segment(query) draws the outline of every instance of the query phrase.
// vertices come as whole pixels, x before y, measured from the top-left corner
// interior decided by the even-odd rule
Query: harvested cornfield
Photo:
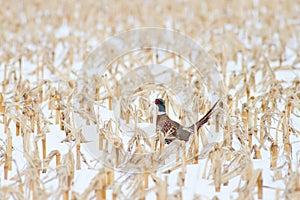
[[[0,11],[0,180],[0,199],[216,199],[300,199],[299,154],[300,144],[300,1],[281,1],[231,1],[227,0],[211,1],[93,1],[70,1],[12,0],[1,2]],[[188,130],[193,134],[188,138],[178,136],[171,138],[157,129],[158,109],[154,102],[157,97],[164,100],[166,113],[183,127],[190,127],[208,112],[213,105],[218,102],[209,120],[201,127]]]

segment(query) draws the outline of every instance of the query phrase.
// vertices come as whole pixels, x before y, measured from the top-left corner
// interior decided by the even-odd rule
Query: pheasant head
[[[159,98],[155,100],[155,104],[157,105],[159,110],[158,111],[162,113],[163,113],[167,112],[165,110],[165,103],[163,99]]]

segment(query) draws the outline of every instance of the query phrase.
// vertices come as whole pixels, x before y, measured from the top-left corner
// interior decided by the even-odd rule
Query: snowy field
[[[0,199],[260,199],[260,193],[262,199],[300,199],[299,153],[300,147],[300,34],[300,3],[292,1],[271,3],[255,0],[236,3],[230,1],[176,2],[110,2],[57,2],[30,1],[21,3],[17,1],[4,2],[0,9],[0,47],[0,80],[1,84],[0,121]],[[135,83],[149,65],[152,71],[166,65],[167,76],[154,79],[159,87],[173,75],[181,78],[177,83],[189,83],[187,88],[191,88],[190,95],[218,93],[213,99],[221,98],[223,102],[219,109],[222,119],[214,116],[195,138],[199,147],[197,151],[192,137],[186,144],[186,156],[182,156],[182,143],[170,144],[156,151],[169,152],[167,156],[162,156],[157,169],[150,172],[136,170],[139,166],[130,166],[135,150],[139,156],[139,144],[151,152],[151,145],[147,146],[147,140],[135,141],[135,146],[129,151],[130,142],[135,136],[137,126],[152,142],[156,136],[155,123],[157,110],[154,104],[142,109],[139,123],[134,124],[135,118],[130,114],[129,126],[124,117],[117,120],[121,114],[116,83],[121,83],[121,96],[133,91],[151,103],[155,98],[172,94],[148,85],[147,89],[133,90],[126,83],[127,79]],[[130,29],[152,26],[175,30],[196,41],[214,63],[213,73],[218,75],[223,85],[222,92],[214,91],[195,73],[189,74],[189,66],[195,64],[175,59],[165,52],[158,55],[157,51],[147,51],[107,61],[113,63],[112,67],[100,74],[99,100],[92,100],[93,107],[77,119],[75,112],[85,110],[75,104],[77,91],[86,80],[94,90],[98,86],[91,76],[83,80],[83,72],[93,60],[93,52],[100,57],[105,55],[96,48],[116,34]],[[171,118],[181,123],[198,119],[205,113],[191,111],[194,107],[184,104],[185,90],[173,98],[181,101],[179,106],[171,101],[170,105],[175,104],[175,111],[169,108]],[[116,168],[116,154],[108,154],[103,149],[115,148],[119,144],[130,157]],[[195,115],[181,118],[177,115],[182,108]],[[105,135],[102,150],[99,144],[102,131]],[[201,104],[207,110],[213,102],[207,101]],[[110,120],[118,125],[112,125],[113,135],[108,128]],[[214,130],[218,119],[220,119],[220,131]],[[195,79],[203,84],[200,89],[195,86]],[[146,154],[141,163],[150,163]],[[152,117],[152,122],[147,121],[146,114]],[[138,105],[136,98],[130,105]],[[133,36],[128,42],[135,42]],[[117,65],[119,72],[114,74]],[[154,62],[160,59],[160,64]]]

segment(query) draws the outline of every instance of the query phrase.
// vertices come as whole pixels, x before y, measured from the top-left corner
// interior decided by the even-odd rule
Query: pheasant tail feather
[[[214,113],[215,109],[215,108],[220,101],[220,98],[213,106],[205,115],[204,117],[203,117],[195,124],[197,128],[198,131],[200,127],[201,127],[206,123],[207,123],[213,113]],[[194,125],[193,125],[188,128],[193,129],[194,129]]]

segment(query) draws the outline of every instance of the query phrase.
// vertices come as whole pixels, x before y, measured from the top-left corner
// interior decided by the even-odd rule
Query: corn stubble
[[[157,2],[153,1],[143,7],[141,1],[134,2],[128,7],[127,3],[118,1],[107,4],[108,13],[92,1],[75,4],[70,1],[60,2],[56,1],[42,2],[34,0],[24,6],[15,1],[2,1],[0,20],[1,39],[2,43],[0,51],[2,85],[0,96],[1,125],[4,131],[5,138],[0,138],[0,154],[1,180],[11,180],[9,184],[0,188],[1,198],[30,199],[55,198],[70,199],[107,198],[107,190],[112,191],[112,199],[145,199],[149,193],[155,192],[157,199],[182,199],[182,190],[186,185],[187,166],[196,164],[205,158],[205,165],[201,178],[210,180],[216,192],[222,192],[223,186],[229,185],[232,180],[238,178],[239,184],[234,190],[237,199],[262,199],[265,188],[274,190],[276,198],[299,199],[300,195],[299,176],[299,152],[294,152],[291,138],[300,135],[299,127],[293,125],[300,122],[299,42],[296,38],[300,38],[298,25],[300,4],[293,1],[279,1],[275,3],[242,1],[238,4],[228,1],[196,1],[183,5],[195,16],[187,18],[181,4],[168,1],[161,1],[161,7],[165,12],[158,15],[156,10]],[[115,34],[119,29],[134,27],[131,20],[126,20],[130,14],[140,26],[158,26],[165,27],[168,16],[172,16],[171,27],[199,40],[216,62],[224,80],[225,91],[217,91],[224,96],[215,116],[208,122],[221,136],[222,140],[212,143],[208,142],[206,129],[201,129],[186,143],[176,141],[168,146],[163,143],[164,136],[158,132],[155,138],[147,138],[144,132],[138,128],[137,124],[143,122],[153,123],[155,118],[149,109],[149,91],[158,89],[150,84],[141,86],[132,98],[137,98],[139,107],[120,107],[120,115],[126,124],[134,122],[134,135],[126,145],[115,126],[116,121],[98,122],[90,105],[82,104],[79,111],[71,109],[73,96],[77,92],[75,63],[84,61],[94,47],[90,39],[101,41],[108,36]],[[183,60],[171,54],[161,54],[148,49],[123,58],[119,58],[105,76],[93,80],[98,86],[94,92],[94,101],[112,111],[114,98],[119,99],[126,86],[119,83],[117,77],[126,71],[135,67],[134,62],[140,65],[170,63],[194,89],[193,114],[204,114],[212,104],[201,87],[201,78],[194,74],[193,66],[183,67]],[[74,112],[79,112],[85,116],[86,125],[95,124],[100,127],[98,148],[111,158],[114,167],[123,167],[123,179],[116,180],[114,168],[102,167],[81,194],[73,189],[75,175],[81,168],[92,168],[92,161],[86,159],[81,147],[83,143],[88,142],[74,124]],[[273,187],[264,183],[263,169],[254,169],[254,161],[263,159],[269,159],[270,170],[274,171],[273,180],[282,180],[285,188]],[[64,154],[57,149],[48,152],[48,138],[52,126],[57,126],[62,133],[62,143],[70,144],[70,150]],[[167,112],[174,111],[184,125],[191,120],[190,115],[178,105],[169,92],[162,87],[160,91],[167,104]],[[20,137],[23,145],[22,153],[27,163],[25,168],[19,169],[15,162],[13,141]],[[177,186],[178,190],[172,193],[168,189],[167,178],[162,178],[159,173],[169,174],[173,172],[178,173]],[[54,34],[63,24],[68,24],[71,30],[70,34],[58,37]],[[279,76],[286,71],[298,74],[294,80],[285,80]],[[174,164],[164,168],[164,162],[172,153],[176,158]],[[125,172],[137,165],[143,168],[142,173],[134,174]],[[149,163],[144,163],[142,155],[150,149],[153,154],[149,155]],[[47,189],[47,185],[56,181],[58,185],[54,193]],[[286,49],[295,53],[292,62],[288,54]],[[109,151],[111,143],[116,148],[113,153]],[[268,152],[270,158],[264,158],[263,152]],[[124,157],[123,152],[130,152],[130,157]],[[57,78],[52,80],[47,78],[48,74]],[[194,198],[201,199],[201,195],[195,193]],[[232,63],[238,67],[234,70],[231,69]],[[63,48],[63,53],[59,53],[57,48]],[[7,23],[7,17],[15,20]],[[19,17],[20,11],[25,18]],[[296,44],[290,45],[292,39]],[[143,11],[135,9],[139,6]],[[16,174],[10,173],[14,169]],[[82,32],[88,34],[75,34]]]

